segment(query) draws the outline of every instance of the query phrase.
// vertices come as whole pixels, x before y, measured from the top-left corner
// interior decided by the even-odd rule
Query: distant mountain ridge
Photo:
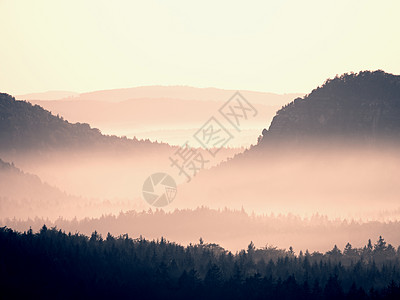
[[[22,99],[30,101],[31,100],[55,100],[75,97],[79,95],[79,93],[68,91],[48,91],[44,92],[31,93],[27,94],[19,95],[14,96],[18,99]]]
[[[50,99],[51,95],[57,96],[54,92],[44,93],[42,100],[40,94],[16,96],[17,99],[29,100],[32,104],[37,104],[55,114],[59,114],[71,122],[79,122],[88,123],[105,133],[113,135],[121,135],[133,138],[134,136],[179,145],[184,144],[187,139],[185,135],[175,138],[182,128],[199,128],[226,102],[234,95],[237,91],[213,88],[198,88],[186,86],[144,86],[139,87],[94,91],[60,98]],[[257,115],[246,121],[245,128],[250,131],[242,131],[240,137],[230,141],[229,146],[247,146],[256,143],[259,132],[266,122],[270,122],[278,109],[295,98],[304,95],[299,93],[287,94],[278,94],[243,90],[239,92],[259,111]],[[153,132],[161,128],[176,132],[172,136]]]
[[[93,101],[118,102],[134,99],[153,98],[159,99],[164,98],[184,100],[207,101],[227,101],[237,90],[232,90],[213,88],[198,88],[187,86],[141,86],[139,87],[125,88],[104,90],[94,91],[85,93],[61,92],[54,91],[50,92],[21,95],[16,96],[17,99],[29,100],[70,100]],[[283,105],[295,98],[304,95],[301,93],[295,93],[281,94],[243,90],[240,90],[244,97],[247,97],[249,101],[266,105]],[[65,94],[64,98],[60,97]]]
[[[364,71],[357,74],[344,74],[328,80],[321,86],[302,98],[297,98],[277,112],[268,130],[264,129],[260,145],[274,139],[300,140],[304,138],[316,137],[321,139],[335,137],[347,137],[360,139],[389,138],[400,138],[400,76],[390,74],[380,71]]]

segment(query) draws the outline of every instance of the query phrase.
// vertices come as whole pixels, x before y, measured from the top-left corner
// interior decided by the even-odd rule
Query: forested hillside
[[[309,94],[302,98],[297,98],[292,102],[282,107],[275,116],[268,130],[263,131],[263,143],[268,143],[270,138],[279,139],[292,139],[300,141],[305,138],[313,137],[323,139],[328,139],[334,137],[350,137],[359,140],[369,140],[377,138],[400,138],[400,76],[389,74],[382,71],[364,71],[357,74],[344,74],[328,80],[320,87],[316,88]]]
[[[153,144],[148,141],[140,141],[129,139],[124,139],[113,136],[104,136],[97,128],[91,128],[89,124],[83,123],[70,123],[59,116],[54,116],[48,111],[37,105],[33,105],[29,102],[16,100],[14,97],[4,93],[0,93],[0,150],[22,149],[25,151],[32,149],[62,149],[66,147],[80,147],[107,146],[130,147],[147,146]]]
[[[35,201],[35,207],[53,205],[57,203],[61,200],[67,201],[68,197],[65,193],[63,193],[58,189],[42,182],[39,177],[31,174],[25,173],[15,166],[0,159],[0,189],[1,193],[0,198],[0,203],[1,217],[7,216],[7,214],[9,207],[15,210],[16,206],[25,206]]]
[[[51,229],[43,226],[39,233],[34,233],[30,230],[22,234],[7,228],[0,228],[0,245],[7,245],[0,248],[0,292],[2,296],[11,295],[15,298],[67,299],[76,298],[101,299],[105,298],[152,299],[219,299],[223,298],[236,299],[397,299],[400,295],[400,272],[399,253],[381,237],[374,245],[370,241],[360,252],[348,244],[343,252],[336,247],[324,254],[312,254],[308,253],[296,255],[290,250],[280,251],[272,247],[257,250],[251,242],[246,250],[233,254],[214,244],[206,244],[200,239],[199,243],[185,247],[164,240],[150,241],[143,238],[133,240],[126,235],[115,237],[108,235],[104,238],[95,232],[89,237],[78,234],[67,234],[55,228]]]
[[[43,181],[36,175],[22,171],[12,163],[7,163],[0,159],[0,219],[11,218],[24,219],[42,217],[48,220],[55,219],[61,216],[72,218],[76,217],[81,218],[88,216],[88,212],[92,215],[96,215],[100,216],[105,213],[116,213],[128,209],[134,209],[135,207],[133,203],[127,199],[121,199],[112,202],[103,199],[87,198],[70,194],[63,191],[58,188]]]

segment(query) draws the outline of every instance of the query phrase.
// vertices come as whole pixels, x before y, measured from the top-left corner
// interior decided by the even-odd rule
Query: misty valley
[[[308,94],[279,94],[182,87],[149,87],[108,90],[78,94],[35,94],[15,97],[5,93],[0,94],[0,289],[3,299],[20,298],[57,299],[85,298],[270,299],[398,299],[400,294],[400,77],[380,70],[344,74],[327,80]],[[147,133],[159,138],[143,137]]]

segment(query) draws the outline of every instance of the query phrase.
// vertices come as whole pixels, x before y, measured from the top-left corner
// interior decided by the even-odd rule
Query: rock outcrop
[[[264,129],[260,145],[272,140],[279,139],[297,141],[310,138],[326,139],[335,138],[348,138],[366,140],[372,140],[380,138],[400,139],[400,77],[380,71],[366,71],[356,74],[346,74],[326,81],[323,86],[314,90],[303,98],[298,98],[278,111],[268,130]]]

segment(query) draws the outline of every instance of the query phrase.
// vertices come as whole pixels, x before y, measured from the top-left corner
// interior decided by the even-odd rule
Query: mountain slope
[[[262,139],[258,145],[215,168],[200,173],[192,183],[180,186],[176,202],[186,203],[192,207],[207,205],[214,208],[235,207],[262,212],[291,213],[303,215],[318,212],[334,217],[377,217],[399,208],[398,199],[400,195],[400,157],[399,153],[400,115],[400,92],[399,77],[379,71],[345,75],[326,82],[324,86],[315,90],[303,99],[297,99],[277,113],[268,131],[264,130]]]
[[[72,124],[36,105],[34,106],[24,101],[17,101],[9,95],[0,93],[0,157],[4,160],[13,162],[25,171],[39,176],[42,180],[71,194],[88,198],[103,199],[112,199],[115,203],[121,199],[135,199],[137,205],[145,205],[144,201],[136,201],[140,196],[143,183],[147,176],[156,172],[178,172],[171,165],[170,157],[174,155],[179,147],[145,140],[141,140],[102,135],[100,131],[92,128],[87,124],[76,123]],[[220,150],[214,160],[207,167],[237,153],[241,149],[229,149],[225,148]],[[181,176],[176,178],[177,183],[186,179]],[[0,196],[5,195],[1,189]],[[201,153],[207,152],[199,149]]]
[[[77,123],[73,124],[66,121],[61,117],[52,115],[50,112],[37,105],[33,105],[25,101],[20,101],[5,93],[0,93],[0,150],[19,149],[27,150],[33,148],[57,148],[72,147],[76,146],[81,147],[118,145],[119,147],[126,146],[131,146],[150,145],[150,142],[124,139],[118,138],[114,136],[108,136],[102,135],[98,129],[92,128],[87,123]]]
[[[55,219],[60,217],[69,218],[83,218],[89,216],[98,216],[111,213],[115,214],[123,210],[144,208],[136,206],[133,202],[126,199],[112,202],[110,200],[89,198],[71,195],[44,181],[37,175],[23,171],[15,166],[0,159],[0,219],[13,218],[22,219],[41,217],[48,219]]]
[[[5,162],[0,159],[0,218],[11,217],[41,216],[53,217],[54,215],[47,214],[69,206],[73,202],[77,202],[78,198],[70,196],[62,192],[58,189],[42,182],[38,176],[26,173],[17,168],[12,164]]]
[[[55,114],[60,114],[71,122],[84,122],[100,129],[103,133],[145,138],[166,142],[170,144],[182,145],[187,139],[186,134],[179,133],[183,128],[187,129],[191,128],[194,132],[204,124],[225,102],[229,100],[236,91],[211,88],[198,88],[183,86],[144,86],[131,88],[106,90],[79,94],[72,97],[65,97],[65,99],[56,98],[50,101],[48,95],[44,94],[42,99],[38,98],[40,94],[33,97],[17,96],[17,99],[28,99],[31,103],[39,105]],[[246,128],[237,139],[231,141],[229,146],[237,146],[255,144],[259,135],[259,128],[263,127],[266,122],[270,122],[275,114],[276,110],[296,97],[304,95],[300,94],[279,94],[249,91],[240,91],[254,106],[259,113],[246,122]],[[171,135],[154,131],[161,128],[169,130]],[[175,139],[175,135],[182,136]]]
[[[15,166],[0,159],[0,183],[1,197],[14,198],[14,199],[33,198],[42,199],[42,201],[52,198],[54,202],[61,198],[67,198],[66,194],[62,193],[61,191],[42,182],[38,176],[26,173],[25,173]]]
[[[337,137],[347,137],[359,139],[390,138],[400,138],[400,76],[389,74],[382,71],[365,71],[357,74],[346,74],[326,81],[323,86],[317,88],[303,98],[298,98],[278,111],[268,130],[263,131],[263,143],[268,142],[271,138],[300,140],[309,137],[314,137],[322,139]]]

